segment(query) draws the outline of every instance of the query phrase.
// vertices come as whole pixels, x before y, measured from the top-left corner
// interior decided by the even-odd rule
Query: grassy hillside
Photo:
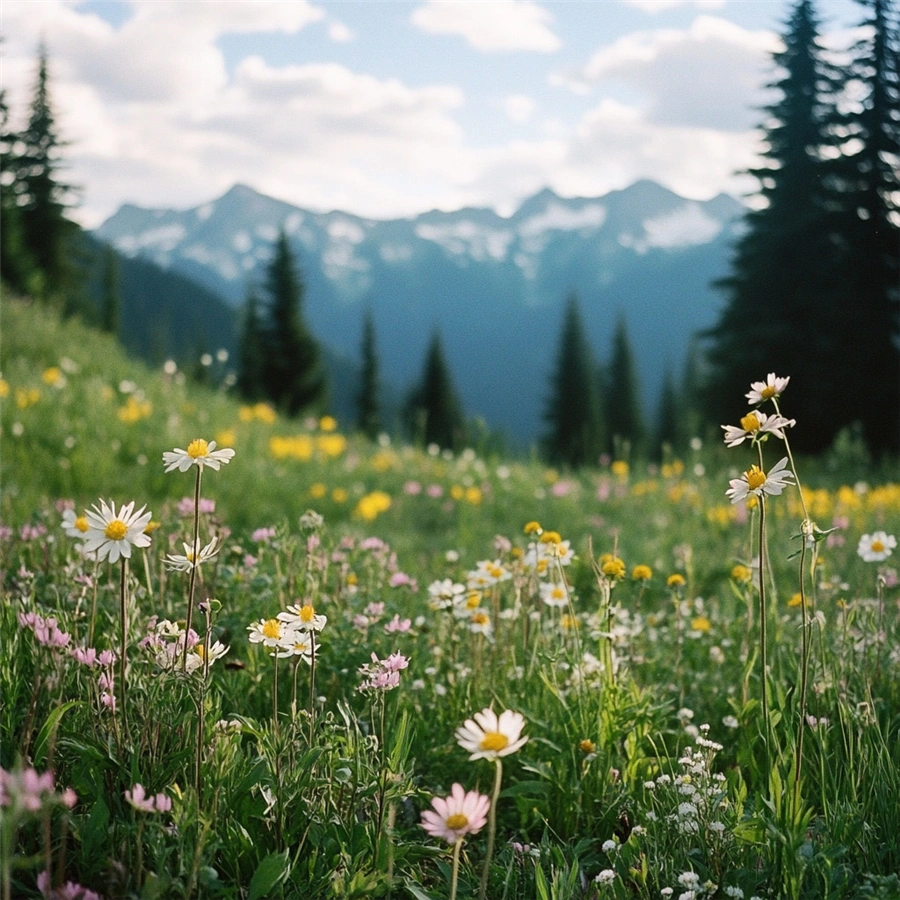
[[[564,900],[757,897],[839,900],[900,897],[897,798],[900,794],[900,628],[894,536],[900,531],[900,485],[854,469],[851,485],[823,464],[816,487],[773,489],[762,505],[728,502],[729,481],[773,487],[750,467],[762,458],[768,480],[785,448],[781,440],[694,449],[690,458],[648,468],[621,461],[575,475],[465,452],[455,457],[347,438],[334,421],[293,422],[129,360],[112,340],[36,306],[5,299],[2,309],[0,499],[0,748],[1,898],[46,896],[48,880],[65,896],[80,896],[74,881],[105,897],[319,900],[378,897],[431,900],[448,896]],[[101,499],[152,509],[152,523],[135,529],[130,564],[93,559],[77,523],[62,525]],[[161,455],[199,438],[236,450],[232,461],[202,476],[201,515],[191,512],[196,468],[165,474]],[[472,806],[451,815],[439,802],[456,785],[482,794],[492,813],[483,823]],[[194,568],[183,552],[195,526],[211,555]],[[806,515],[818,524],[816,545],[796,539]],[[432,801],[441,826],[433,838],[420,824]],[[99,533],[112,541],[123,523],[110,521]]]

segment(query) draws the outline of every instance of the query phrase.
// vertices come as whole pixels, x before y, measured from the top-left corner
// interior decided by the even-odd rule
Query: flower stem
[[[486,853],[482,873],[479,891],[479,900],[485,900],[495,840],[496,828],[496,807],[499,796],[502,778],[502,760],[498,757],[495,761],[496,768],[495,779],[488,816],[488,828]]]
[[[121,713],[123,724],[123,731],[127,732],[126,719],[126,657],[127,635],[127,578],[128,564],[127,559],[123,557],[121,562],[120,575],[120,683]]]
[[[192,563],[189,582],[188,603],[185,632],[186,636],[182,657],[182,672],[186,672],[186,667],[188,638],[192,626],[193,604],[199,558],[199,520],[200,512],[199,507],[202,466],[197,466],[194,496],[194,513],[193,534],[191,547]]]
[[[315,665],[316,655],[315,632],[310,630],[310,644],[311,648],[310,661],[310,686],[309,709],[309,744],[311,748],[314,740],[315,716]]]
[[[459,837],[454,844],[452,854],[452,863],[451,882],[449,900],[455,900],[457,891],[459,868],[460,853],[463,839]]]

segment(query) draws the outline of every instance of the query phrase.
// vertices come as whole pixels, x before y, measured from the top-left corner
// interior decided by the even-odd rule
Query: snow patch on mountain
[[[178,223],[173,223],[168,225],[153,228],[134,234],[122,236],[114,241],[114,246],[124,254],[132,258],[142,252],[167,253],[172,252],[187,235],[185,225]]]
[[[525,238],[532,238],[550,231],[581,231],[600,228],[606,220],[607,210],[603,204],[589,203],[576,210],[557,202],[551,202],[543,211],[528,218],[518,225],[518,233]]]
[[[432,241],[454,255],[466,255],[478,262],[488,260],[503,261],[514,236],[511,231],[486,228],[466,219],[455,222],[443,224],[420,223],[415,226],[415,234],[422,239]]]

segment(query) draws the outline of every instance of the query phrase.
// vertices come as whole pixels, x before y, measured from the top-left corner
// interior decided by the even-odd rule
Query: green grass
[[[900,800],[900,692],[895,558],[867,564],[855,552],[862,533],[900,531],[900,488],[871,469],[843,484],[841,467],[800,462],[811,517],[826,531],[814,573],[805,559],[804,606],[798,606],[801,507],[795,487],[767,501],[768,727],[761,712],[759,591],[732,572],[758,555],[757,514],[726,502],[727,483],[756,461],[755,449],[707,446],[662,466],[620,465],[573,474],[553,472],[535,462],[436,455],[396,444],[380,446],[312,424],[251,415],[227,395],[133,363],[111,340],[31,305],[3,302],[0,574],[5,598],[0,615],[0,761],[6,772],[52,770],[56,788],[26,808],[27,790],[4,774],[9,803],[0,807],[4,896],[38,896],[37,874],[47,868],[55,884],[71,879],[107,897],[448,897],[451,849],[420,829],[420,812],[455,783],[490,794],[495,766],[469,758],[453,736],[464,721],[485,707],[522,713],[528,742],[504,760],[488,898],[657,898],[665,888],[702,897],[890,898],[900,896],[897,811]],[[234,461],[202,476],[202,497],[216,505],[199,519],[201,541],[220,538],[219,553],[199,570],[194,599],[216,601],[192,614],[195,630],[229,649],[204,675],[163,666],[144,638],[172,644],[159,622],[185,623],[189,577],[166,569],[163,559],[189,541],[194,519],[177,508],[194,491],[194,472],[164,474],[161,453],[200,437],[235,448]],[[127,569],[126,691],[117,662],[106,674],[73,658],[73,647],[119,651],[122,641],[120,566],[84,560],[60,526],[64,499],[79,513],[102,499],[148,505],[158,526]],[[315,666],[272,657],[248,639],[248,626],[304,601],[329,618],[318,637]],[[564,567],[571,602],[558,610],[541,603],[539,584],[562,570],[553,561],[541,576],[530,565],[525,523],[535,520],[570,541],[576,557]],[[481,561],[494,561],[510,577],[484,589],[480,603],[490,636],[471,631],[472,615],[432,608],[426,587],[439,578],[465,584]],[[410,660],[395,691],[362,694],[360,667],[397,651]],[[457,897],[476,896],[488,846],[485,829],[463,844]],[[140,812],[124,796],[137,783],[172,800],[170,812]],[[48,647],[28,614],[55,618],[69,645]],[[625,561],[625,577],[604,576],[598,557],[609,552]],[[801,634],[810,635],[809,692],[802,698]],[[308,460],[272,454],[279,446],[312,451]],[[767,467],[784,454],[779,441],[763,446]],[[366,515],[367,499],[377,490],[390,499]],[[653,569],[647,582],[629,576],[637,563]],[[68,786],[78,797],[71,809],[57,795]],[[301,516],[311,508],[325,516],[322,524]],[[100,698],[115,693],[115,714]]]

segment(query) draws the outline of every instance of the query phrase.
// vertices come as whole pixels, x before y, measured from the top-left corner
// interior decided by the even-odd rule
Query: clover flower
[[[460,784],[454,782],[449,796],[445,798],[435,797],[432,801],[432,809],[423,811],[421,827],[431,835],[444,840],[451,844],[455,844],[469,834],[476,834],[487,822],[487,815],[490,805],[489,797],[476,791],[466,792]]]
[[[455,733],[457,741],[462,748],[470,752],[470,760],[482,759],[494,760],[509,755],[519,750],[529,738],[520,736],[525,724],[525,718],[518,712],[507,710],[498,716],[491,708],[485,708],[466,721]]]
[[[750,391],[745,395],[751,405],[757,405],[769,399],[777,399],[784,392],[791,377],[779,377],[770,372],[764,382],[752,382]]]
[[[881,562],[890,556],[897,543],[895,536],[889,535],[883,531],[877,531],[871,534],[864,534],[859,541],[857,551],[858,555],[866,562]]]
[[[87,555],[95,553],[98,560],[108,559],[110,563],[115,563],[121,558],[130,559],[132,546],[142,548],[149,546],[151,539],[145,530],[152,517],[152,512],[145,512],[145,506],[135,512],[134,501],[117,509],[114,503],[100,500],[100,509],[95,505],[85,513],[89,526],[84,535],[84,550]]]
[[[409,665],[409,659],[398,652],[393,653],[384,659],[379,659],[374,652],[370,655],[372,661],[359,667],[359,673],[365,677],[358,689],[362,692],[368,691],[385,692],[398,687],[400,678],[399,673]]]
[[[192,466],[196,466],[202,469],[207,466],[214,470],[219,470],[220,466],[229,463],[236,453],[233,449],[216,449],[216,441],[208,442],[201,438],[197,438],[189,443],[186,450],[179,448],[163,453],[163,460],[166,474],[177,469],[182,472],[186,472]]]
[[[733,505],[743,501],[751,494],[758,497],[765,495],[780,495],[786,486],[790,484],[793,478],[793,473],[786,468],[788,460],[785,456],[767,473],[761,470],[758,466],[754,465],[739,478],[730,480],[730,488],[726,492],[726,496],[730,497]]]

